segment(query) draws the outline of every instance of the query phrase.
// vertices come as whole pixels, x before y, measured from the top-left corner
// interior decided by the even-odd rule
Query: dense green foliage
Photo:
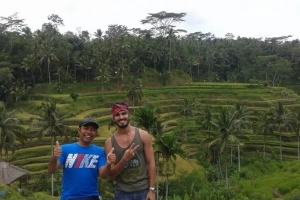
[[[189,13],[168,13],[163,11],[158,13],[151,14],[141,21],[144,24],[150,24],[151,28],[146,30],[117,24],[109,25],[106,31],[98,29],[93,33],[78,29],[78,32],[72,32],[60,33],[59,28],[63,25],[63,20],[57,15],[51,14],[39,30],[30,30],[23,19],[19,19],[17,14],[0,18],[0,97],[1,101],[13,103],[26,98],[35,84],[47,82],[51,84],[56,83],[69,83],[99,81],[101,85],[101,91],[110,91],[109,82],[116,82],[120,85],[128,73],[133,72],[137,75],[143,73],[146,68],[151,68],[158,73],[159,80],[151,83],[153,85],[165,85],[172,75],[170,72],[175,69],[185,71],[193,80],[202,81],[209,81],[248,82],[276,86],[289,83],[296,83],[300,74],[299,68],[300,44],[298,40],[289,40],[291,36],[286,36],[261,39],[262,38],[247,38],[240,36],[236,37],[231,33],[226,34],[224,38],[217,38],[211,33],[204,33],[200,32],[188,33],[184,30],[176,29],[176,22],[185,23],[185,17]]]
[[[49,194],[59,195],[61,191],[61,171],[57,172],[51,179],[46,172],[46,165],[51,155],[51,147],[56,139],[63,143],[76,141],[78,122],[89,115],[97,119],[100,125],[99,135],[94,142],[101,146],[114,130],[114,125],[111,121],[110,105],[115,101],[126,100],[130,103],[132,119],[135,125],[147,130],[152,135],[158,174],[157,188],[160,198],[173,200],[188,199],[194,200],[203,199],[207,200],[224,199],[244,200],[255,199],[299,199],[299,188],[300,131],[300,98],[295,92],[282,86],[296,83],[300,74],[299,68],[300,44],[298,40],[288,41],[290,36],[263,39],[255,38],[234,37],[230,32],[223,38],[216,38],[210,33],[187,33],[183,30],[176,29],[175,22],[184,22],[185,13],[161,13],[151,14],[140,22],[154,26],[148,30],[129,28],[124,25],[110,25],[105,32],[98,30],[92,35],[86,31],[60,33],[59,28],[64,22],[58,15],[51,15],[41,29],[32,32],[18,16],[0,17],[0,100],[5,103],[1,104],[0,133],[0,147],[9,162],[29,170],[29,181],[22,179],[23,188],[21,192],[15,192],[17,184],[8,187],[0,185],[5,192],[1,197],[5,199],[54,199]],[[106,200],[112,197],[112,184],[110,180],[100,180],[100,190]],[[197,164],[195,168],[189,168],[192,160]],[[289,85],[292,89],[298,86]]]

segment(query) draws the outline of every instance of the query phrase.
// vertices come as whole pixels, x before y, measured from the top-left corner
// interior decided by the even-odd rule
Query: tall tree
[[[167,200],[168,198],[169,178],[170,175],[174,174],[176,166],[175,161],[177,156],[179,155],[179,156],[184,158],[185,156],[185,151],[182,149],[181,144],[177,139],[175,135],[173,134],[164,134],[160,136],[155,140],[154,147],[155,149],[162,154],[164,160],[162,168],[162,173],[167,176],[166,177],[166,190],[165,199]]]
[[[134,118],[135,122],[137,122],[137,126],[143,128],[153,135],[155,140],[157,140],[159,136],[160,137],[163,132],[162,121],[158,112],[157,108],[155,107],[151,104],[147,104],[142,107],[137,109]],[[158,177],[159,175],[159,169],[160,151],[156,151],[156,149],[155,149],[156,169],[156,176]],[[160,181],[156,181],[156,186],[157,190],[156,194],[158,200],[159,192],[159,182]],[[158,178],[156,178],[156,180],[158,180]]]
[[[181,116],[185,116],[186,120],[189,117],[193,116],[197,109],[197,103],[194,97],[190,98],[184,98],[182,102],[178,107],[177,111],[180,117]],[[185,134],[184,139],[185,141],[187,138],[187,127],[185,130]]]
[[[275,125],[277,124],[278,131],[279,135],[280,149],[280,159],[282,162],[282,128],[284,127],[286,128],[291,125],[291,120],[290,116],[291,114],[285,106],[279,101],[278,101],[276,106],[270,109],[269,113],[272,115]]]
[[[293,128],[295,131],[297,139],[297,153],[298,151],[297,156],[299,161],[300,159],[300,110],[296,110],[296,111],[292,113],[293,117],[291,120],[291,125],[292,123]]]
[[[142,107],[137,109],[135,114],[134,119],[138,126],[145,129],[146,130],[155,137],[157,137],[161,132],[162,127],[161,126],[161,121],[160,116],[156,107],[155,107],[151,104],[147,104]]]
[[[238,123],[237,124],[237,136],[236,134],[237,139],[238,157],[238,171],[240,171],[240,145],[242,144],[240,141],[240,139],[245,139],[249,140],[249,136],[243,134],[245,133],[249,134],[252,133],[252,129],[251,122],[249,118],[253,113],[254,112],[247,109],[242,105],[239,103],[238,102],[235,106],[235,116]]]
[[[48,75],[49,84],[51,84],[51,72],[50,65],[52,60],[59,61],[54,52],[54,48],[53,47],[49,41],[46,41],[42,43],[39,54],[40,58],[40,61],[38,62],[42,63],[46,61],[47,65]]]
[[[63,136],[65,141],[69,142],[69,136],[71,136],[69,132],[69,128],[68,126],[64,124],[64,120],[70,116],[68,115],[60,116],[58,108],[55,100],[50,100],[46,102],[41,104],[41,108],[43,113],[42,116],[34,118],[34,119],[31,125],[31,129],[34,130],[39,129],[36,133],[32,138],[36,137],[40,139],[46,136],[52,137],[51,138],[51,155],[53,155],[53,151],[52,151],[54,143],[57,139],[58,136]],[[54,191],[53,178],[53,173],[52,176],[52,187],[51,194],[53,195]]]
[[[0,33],[9,32],[19,32],[27,25],[24,23],[24,19],[19,19],[18,14],[19,13],[14,13],[13,15],[6,17],[0,17]]]
[[[35,69],[39,68],[36,58],[34,55],[35,54],[29,54],[31,55],[26,55],[28,56],[24,58],[22,63],[20,64],[22,64],[22,68],[25,68],[26,71],[30,71],[33,84],[34,86],[35,84],[35,80],[34,73]]]
[[[219,152],[219,154],[224,155],[225,165],[226,186],[227,188],[229,184],[228,180],[227,159],[227,152],[226,148],[228,145],[228,143],[233,144],[231,143],[236,144],[237,140],[237,136],[236,138],[238,123],[239,123],[236,119],[236,113],[231,110],[232,109],[226,108],[222,108],[219,113],[218,115],[214,116],[213,121],[212,119],[212,124],[219,135],[207,145],[210,147],[214,145],[217,145]]]
[[[15,78],[12,71],[9,67],[2,67],[4,68],[0,68],[0,100],[5,102],[5,104],[7,104],[9,100],[11,89],[15,80]]]
[[[127,93],[126,94],[127,99],[128,97],[129,102],[130,102],[133,104],[134,112],[135,115],[135,107],[140,100],[141,102],[142,96],[143,98],[142,86],[141,81],[138,79],[132,76],[130,77],[129,77],[125,85],[122,89],[124,92],[124,89]]]
[[[273,123],[274,125],[273,118],[266,112],[261,112],[258,117],[257,120],[256,126],[258,130],[258,134],[263,134],[263,144],[264,142],[263,147],[263,159],[265,159],[266,149],[266,139],[267,135],[272,134],[273,132],[273,127],[274,129]]]
[[[102,66],[98,66],[97,71],[97,75],[95,79],[96,80],[101,82],[101,91],[103,94],[103,89],[104,83],[110,82],[109,81],[111,77],[111,74],[109,66],[106,64],[102,64]]]
[[[168,34],[170,30],[174,28],[174,23],[179,23],[184,21],[186,21],[181,18],[184,18],[186,15],[186,13],[173,13],[171,12],[169,13],[165,11],[160,11],[162,12],[154,13],[149,13],[149,17],[148,15],[145,19],[141,20],[142,24],[150,24],[154,27],[150,28],[159,36],[166,37]]]
[[[200,126],[201,132],[202,132],[208,135],[208,138],[206,139],[210,140],[211,139],[211,135],[213,130],[212,119],[213,119],[213,115],[214,111],[212,107],[207,106],[202,109],[201,109],[199,114],[200,114],[199,118],[197,118],[196,123],[196,124]]]
[[[8,151],[10,151],[14,152],[15,150],[15,144],[16,140],[21,141],[19,142],[24,143],[27,139],[25,135],[25,130],[21,124],[19,119],[15,116],[16,110],[8,111],[7,111],[5,106],[3,102],[0,102],[0,157],[2,160],[3,152],[4,150],[4,156],[8,157]]]

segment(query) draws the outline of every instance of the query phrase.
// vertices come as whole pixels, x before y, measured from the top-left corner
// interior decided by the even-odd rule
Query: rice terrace
[[[78,141],[78,125],[84,117],[93,117],[99,124],[98,134],[93,142],[101,147],[117,128],[112,120],[111,105],[117,101],[124,101],[129,104],[132,124],[147,131],[151,136],[155,157],[157,173],[156,193],[157,199],[176,200],[300,200],[300,101],[299,91],[300,63],[300,43],[298,39],[292,40],[290,35],[263,39],[257,38],[236,37],[230,32],[223,38],[216,37],[211,33],[194,32],[190,33],[176,28],[176,22],[183,22],[187,13],[169,13],[164,11],[150,14],[140,22],[154,27],[150,29],[129,28],[124,25],[110,25],[105,31],[98,29],[93,33],[82,31],[61,33],[59,29],[63,24],[63,20],[56,14],[50,15],[41,28],[33,32],[17,14],[0,18],[0,136],[1,160],[23,169],[28,174],[16,178],[10,184],[0,183],[0,199],[53,200],[60,197],[62,175],[61,170],[52,176],[47,173],[47,166],[56,140],[63,144]],[[99,190],[105,200],[113,199],[113,185],[111,179],[99,180]]]

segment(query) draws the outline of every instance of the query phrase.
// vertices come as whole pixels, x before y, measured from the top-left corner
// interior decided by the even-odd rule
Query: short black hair
[[[99,127],[99,126],[95,119],[92,118],[92,117],[88,117],[84,119],[79,123],[79,127],[84,126],[88,124],[93,124],[97,130]]]

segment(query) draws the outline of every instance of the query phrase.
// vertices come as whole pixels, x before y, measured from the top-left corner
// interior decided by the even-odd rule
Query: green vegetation
[[[39,30],[32,32],[16,14],[8,17],[0,17],[0,102],[0,149],[2,158],[29,171],[29,180],[20,179],[23,187],[21,192],[16,192],[18,185],[15,181],[10,187],[0,184],[4,199],[53,199],[49,194],[59,195],[61,191],[61,171],[50,178],[45,168],[52,152],[52,145],[56,139],[62,144],[77,141],[77,125],[84,117],[93,116],[100,124],[98,136],[93,142],[102,147],[105,141],[115,130],[111,118],[110,105],[116,101],[128,101],[133,123],[149,132],[152,136],[157,168],[157,182],[158,196],[164,199],[208,199],[233,199],[237,200],[256,199],[299,199],[298,173],[300,154],[300,97],[292,89],[298,91],[297,83],[300,72],[299,52],[300,44],[298,40],[288,41],[289,36],[262,39],[235,37],[229,32],[225,38],[215,38],[213,34],[197,32],[184,34],[184,30],[176,29],[175,22],[184,22],[185,13],[174,13],[161,12],[149,14],[141,23],[153,26],[150,30],[130,29],[123,25],[110,25],[105,33],[98,29],[92,37],[87,31],[60,33],[58,27],[63,25],[63,21],[57,14],[50,15],[47,22]],[[100,180],[100,190],[104,197],[108,199],[112,197],[112,185],[110,180]]]
[[[248,88],[249,84],[215,83],[195,83],[179,86],[168,86],[144,88],[141,100],[135,107],[136,111],[134,116],[132,107],[132,120],[153,135],[153,140],[157,152],[164,152],[160,144],[168,144],[163,141],[165,135],[176,136],[176,140],[184,151],[183,159],[177,156],[176,160],[166,162],[160,157],[158,184],[160,195],[164,197],[167,192],[169,197],[182,198],[186,195],[191,199],[207,195],[207,199],[212,199],[217,196],[208,197],[214,193],[224,195],[224,199],[233,198],[247,198],[275,199],[274,193],[285,198],[293,194],[299,189],[287,181],[284,186],[276,183],[274,174],[278,174],[278,179],[285,173],[290,173],[293,167],[297,161],[289,162],[289,160],[298,160],[298,144],[294,130],[282,127],[280,143],[280,134],[277,128],[278,124],[269,120],[265,120],[265,125],[257,118],[259,113],[265,112],[268,119],[273,115],[267,113],[272,108],[277,109],[280,101],[290,114],[296,107],[294,103],[300,100],[299,96],[292,91],[283,87],[267,88]],[[115,129],[107,125],[111,122],[110,106],[113,100],[126,99],[126,92],[115,91],[115,96],[110,92],[101,92],[96,90],[82,93],[76,102],[72,101],[68,95],[68,91],[51,93],[33,93],[30,101],[22,101],[18,103],[19,108],[23,108],[17,114],[27,127],[32,127],[32,119],[42,115],[41,103],[44,103],[44,111],[50,109],[53,102],[65,102],[63,107],[58,107],[52,110],[62,116],[68,113],[70,117],[63,120],[70,130],[66,136],[71,141],[75,141],[77,125],[83,117],[94,116],[100,124],[99,135],[95,140],[95,144],[102,145]],[[35,188],[36,181],[46,172],[46,165],[51,155],[51,134],[45,134],[42,139],[33,139],[23,145],[17,144],[20,149],[9,155],[11,162],[30,171],[29,188]],[[218,136],[223,136],[215,130],[223,130],[219,126],[227,126],[225,121],[215,121],[221,119],[225,108],[224,116],[235,116],[241,121],[238,130],[235,122],[228,127],[228,139],[224,140],[226,148],[222,151],[227,153],[227,159],[221,153],[219,158],[222,163],[227,160],[227,173],[228,179],[224,178],[226,171],[225,165],[218,165],[209,147],[218,145]],[[200,186],[193,185],[193,188],[186,188],[184,192],[176,190],[176,186],[182,173],[187,176],[191,173],[199,173],[199,175],[190,177],[192,182],[199,182]],[[62,143],[68,142],[63,134],[55,136]],[[33,137],[37,132],[28,128],[27,137]],[[56,185],[54,195],[59,191],[60,181],[53,181]],[[273,185],[265,185],[269,177],[274,178]],[[289,97],[282,97],[282,90],[290,93]],[[264,136],[262,127],[272,129],[272,131],[266,131]],[[275,163],[271,171],[261,170],[270,168],[271,163]],[[256,190],[259,183],[266,189]],[[226,194],[225,189],[226,185],[231,194]],[[280,151],[284,161],[280,164]],[[168,190],[165,183],[169,175]],[[97,93],[101,93],[101,101],[97,101],[99,98]],[[45,84],[37,87],[50,87]],[[67,84],[61,84],[62,88],[67,87]],[[39,100],[34,100],[35,96],[39,96]],[[255,161],[250,161],[255,154]],[[287,191],[283,192],[284,187],[287,187]],[[86,105],[89,101],[94,104]],[[50,177],[46,175],[48,182]],[[49,104],[45,103],[52,99]],[[90,83],[91,86],[97,83]],[[75,87],[73,92],[77,92]],[[247,126],[248,122],[252,126]]]

